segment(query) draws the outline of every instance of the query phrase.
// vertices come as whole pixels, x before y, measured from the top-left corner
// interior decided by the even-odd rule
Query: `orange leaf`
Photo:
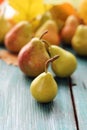
[[[0,50],[0,59],[1,59],[7,63],[7,64],[12,65],[10,64],[17,66],[18,64],[17,55],[13,54],[12,54],[6,50]]]
[[[68,16],[74,14],[72,15],[78,16],[77,12],[74,7],[70,4],[69,3],[65,3],[63,4],[58,4],[53,6],[50,10],[50,11],[52,14],[55,20],[56,19],[60,19],[64,21],[65,21]]]
[[[0,3],[1,5],[4,1],[5,0],[0,0]]]
[[[61,30],[64,24],[66,19],[67,19],[68,16],[73,15],[77,16],[79,19],[79,17],[76,10],[75,10],[74,6],[70,5],[72,4],[66,3],[62,3],[64,4],[58,4],[53,6],[50,10],[51,13],[53,18],[56,22],[59,28],[59,30]]]

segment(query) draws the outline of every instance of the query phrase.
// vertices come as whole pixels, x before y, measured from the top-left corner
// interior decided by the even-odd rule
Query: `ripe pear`
[[[54,45],[50,45],[48,48],[48,50],[51,56],[52,57],[56,55],[59,55],[60,56],[57,60],[52,63],[52,69],[53,71],[57,76],[62,78],[70,76],[76,69],[77,65],[77,61],[76,58],[73,54],[68,51],[67,51],[60,47]]]
[[[54,20],[47,20],[36,32],[35,36],[37,37],[41,37],[40,36],[44,31],[48,30],[48,33],[47,34],[43,36],[43,39],[49,42],[50,44],[57,45],[61,42],[60,41],[58,33],[58,28]]]
[[[27,21],[22,21],[18,23],[6,34],[5,39],[5,45],[8,50],[14,53],[18,53],[23,46],[29,42],[32,37],[32,28],[31,24]]]
[[[47,11],[43,14],[42,15],[42,16],[40,20],[40,24],[39,27],[45,23],[46,21],[51,20],[52,20],[52,16],[50,12],[48,11]]]
[[[72,47],[78,55],[85,56],[87,56],[87,25],[79,25],[77,28],[77,29],[72,39]]]
[[[79,20],[75,15],[72,15],[68,16],[68,17],[65,22],[65,24],[61,31],[61,40],[65,43],[63,44],[70,45],[71,45],[71,41],[73,36],[74,36],[76,29],[79,24]]]
[[[12,26],[8,20],[2,16],[0,16],[0,44],[2,44],[4,40],[6,33],[10,30]]]
[[[20,69],[27,75],[31,77],[35,77],[39,75],[40,73],[44,72],[44,65],[46,61],[50,58],[48,53],[45,47],[45,45],[43,41],[40,39],[35,37],[31,39],[30,42],[21,49],[18,55],[18,61]]]
[[[33,18],[31,22],[33,31],[35,33],[39,27],[43,25],[47,20],[52,19],[51,13],[48,11],[47,11],[43,14],[37,15],[34,19]]]
[[[44,70],[46,71],[42,73],[33,80],[30,86],[30,91],[32,95],[38,102],[42,103],[46,103],[50,102],[56,97],[58,90],[58,86],[55,80],[54,79],[54,78],[50,72],[47,72],[47,69]]]

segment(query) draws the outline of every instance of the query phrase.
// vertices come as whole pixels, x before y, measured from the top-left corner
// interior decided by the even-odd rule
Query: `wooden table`
[[[61,79],[57,77],[55,77],[59,87],[58,94],[54,101],[50,103],[46,104],[41,104],[35,101],[32,97],[29,90],[30,84],[33,79],[27,77],[22,73],[18,67],[11,65],[7,65],[4,61],[0,60],[0,130],[87,130],[87,57],[82,58],[84,57],[75,56],[77,57],[78,65],[77,69],[74,74],[70,77],[65,79]]]

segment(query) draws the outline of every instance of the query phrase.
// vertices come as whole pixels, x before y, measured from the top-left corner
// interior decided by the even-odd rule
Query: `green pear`
[[[30,42],[21,49],[18,55],[18,61],[20,69],[27,75],[31,77],[35,77],[39,75],[40,73],[44,72],[44,68],[45,62],[49,59],[49,55],[45,47],[45,45],[43,41],[39,38],[38,38],[35,37],[31,39]]]
[[[48,50],[51,56],[52,57],[56,55],[59,55],[60,56],[59,59],[58,59],[52,63],[52,69],[57,76],[60,77],[68,77],[69,76],[75,71],[77,66],[77,62],[76,58],[73,54],[68,51],[67,51],[60,47],[54,45],[50,45],[48,48]]]
[[[72,39],[72,47],[75,51],[76,53],[82,56],[87,56],[87,25],[79,25],[77,28],[75,33]]]
[[[54,78],[50,72],[47,72],[46,68],[45,70],[46,71],[42,73],[33,80],[30,86],[30,91],[32,95],[38,102],[42,103],[46,103],[50,102],[56,97],[58,90],[58,86],[55,80],[54,79]]]
[[[48,30],[48,33],[45,35],[44,35],[43,39],[49,42],[50,44],[57,45],[61,42],[60,41],[58,33],[58,28],[55,22],[56,21],[50,20],[48,20],[41,26],[40,27],[36,32],[35,36],[37,37],[41,37],[40,36],[44,31]]]
[[[4,40],[6,33],[10,30],[12,26],[8,20],[2,16],[0,16],[0,44],[2,44]]]
[[[32,28],[31,24],[27,21],[22,21],[18,23],[6,34],[5,39],[5,45],[8,50],[14,53],[18,53],[22,47],[28,43],[32,37],[33,32],[32,34]]]

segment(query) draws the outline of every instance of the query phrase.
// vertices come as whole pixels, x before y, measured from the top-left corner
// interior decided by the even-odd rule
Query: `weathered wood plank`
[[[73,109],[72,104],[69,87],[68,88],[68,83],[67,79],[61,79],[55,78],[58,83],[59,87],[58,95],[57,96],[54,101],[48,104],[41,104],[36,102],[32,97],[29,90],[30,82],[31,84],[32,79],[29,78],[23,75],[23,74],[19,69],[18,67],[10,66],[7,65],[7,64],[0,60],[0,130],[52,130],[76,130],[76,125],[75,123]]]
[[[78,122],[79,124],[80,130],[86,130],[87,128],[87,57],[81,57],[77,56],[78,63],[78,67],[76,71],[72,76],[72,82],[76,84],[77,85],[72,87],[73,91],[74,98],[76,107],[77,114],[78,118]]]

